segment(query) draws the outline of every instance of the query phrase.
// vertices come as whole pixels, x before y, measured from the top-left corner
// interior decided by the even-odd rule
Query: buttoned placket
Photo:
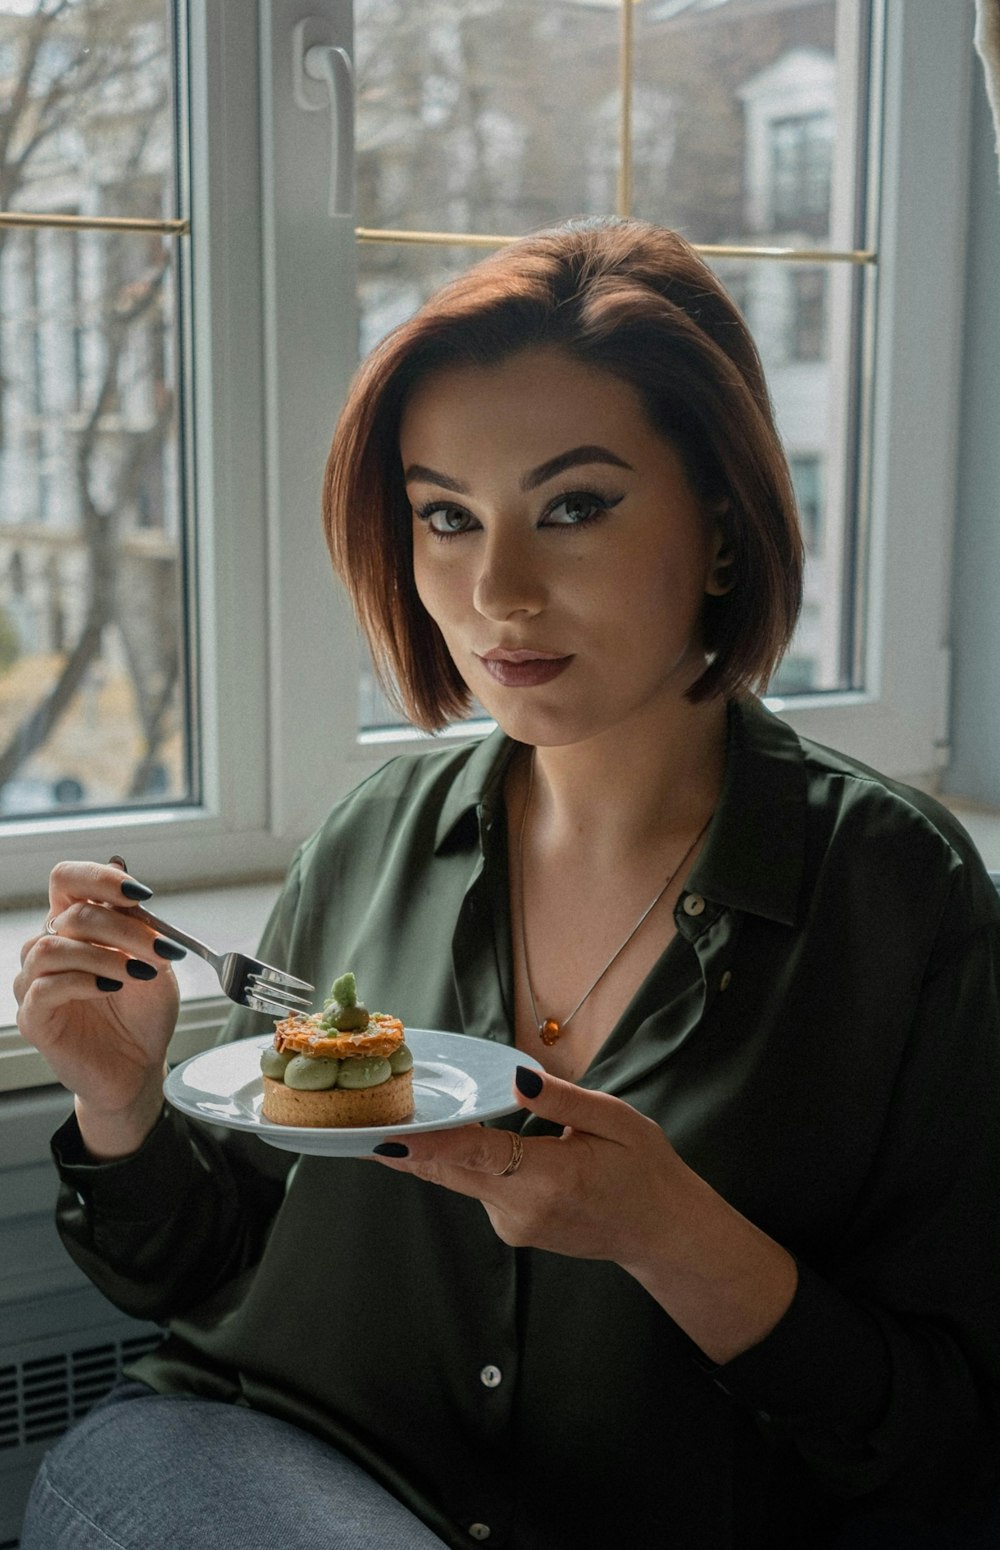
[[[698,958],[705,987],[705,996],[702,1017],[708,1014],[717,996],[730,991],[734,979],[733,968],[742,921],[740,912],[724,908],[699,892],[691,891],[682,894],[675,911],[675,919],[678,930],[690,943]]]
[[[512,1432],[511,1422],[516,1393],[519,1356],[514,1316],[517,1255],[496,1236],[480,1269],[481,1298],[468,1312],[480,1331],[483,1360],[469,1375],[467,1416],[481,1442],[477,1452],[484,1462],[484,1479],[460,1481],[463,1499],[452,1501],[452,1516],[464,1527],[471,1543],[504,1544],[509,1532],[514,1502],[505,1499],[501,1484],[509,1476],[501,1464]],[[454,977],[464,1028],[494,1041],[512,1043],[512,1031],[505,1004],[509,1004],[509,936],[506,901],[498,881],[505,877],[505,857],[500,848],[502,825],[497,823],[495,802],[484,801],[477,810],[479,844],[471,858],[469,879],[451,940]]]

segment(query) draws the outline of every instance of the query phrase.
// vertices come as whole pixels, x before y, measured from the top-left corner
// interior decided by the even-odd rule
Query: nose
[[[490,535],[483,548],[481,563],[475,585],[473,597],[475,607],[482,616],[498,622],[520,614],[534,617],[544,609],[547,598],[547,588],[529,534],[515,536],[507,533]]]

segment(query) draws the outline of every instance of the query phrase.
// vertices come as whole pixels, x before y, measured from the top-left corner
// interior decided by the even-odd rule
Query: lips
[[[537,686],[551,681],[562,673],[573,660],[572,655],[564,655],[527,649],[511,649],[498,647],[480,655],[480,660],[488,673],[500,685],[513,688]]]

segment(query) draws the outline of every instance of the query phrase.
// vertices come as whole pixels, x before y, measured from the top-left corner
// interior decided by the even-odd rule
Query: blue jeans
[[[32,1491],[22,1533],[22,1550],[256,1550],[440,1550],[443,1542],[351,1460],[293,1425],[247,1408],[185,1396],[161,1396],[144,1384],[124,1381],[56,1444],[44,1461]]]

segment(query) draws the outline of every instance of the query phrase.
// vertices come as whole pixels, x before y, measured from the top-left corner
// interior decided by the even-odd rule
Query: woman
[[[999,1371],[1000,908],[967,837],[936,803],[799,738],[755,700],[788,643],[798,607],[802,555],[791,491],[756,350],[727,294],[681,238],[634,221],[580,224],[519,242],[456,280],[378,348],[358,376],[334,439],[323,500],[330,546],[386,680],[416,723],[438,728],[476,696],[499,724],[485,741],[394,761],[345,800],[298,855],[264,938],[263,955],[320,984],[350,966],[370,999],[418,1025],[514,1043],[545,1067],[518,1072],[516,1119],[389,1141],[374,1162],[289,1157],[161,1111],[160,1078],[177,996],[152,936],[126,909],[145,890],[112,866],[63,864],[52,873],[49,929],[28,944],[17,986],[22,1028],[76,1095],[75,1116],[56,1136],[61,1228],[71,1255],[120,1307],[169,1324],[165,1345],[131,1369],[137,1381],[59,1444],[37,1484],[24,1544],[77,1544],[83,1518],[123,1545],[154,1542],[184,1493],[195,1521],[173,1543],[261,1544],[507,1544],[517,1550],[651,1542],[700,1549],[828,1545],[852,1518],[905,1522],[907,1537],[972,1501],[993,1467]],[[235,1012],[226,1037],[259,1033],[259,1019]],[[335,1502],[369,1525],[331,1528]]]

